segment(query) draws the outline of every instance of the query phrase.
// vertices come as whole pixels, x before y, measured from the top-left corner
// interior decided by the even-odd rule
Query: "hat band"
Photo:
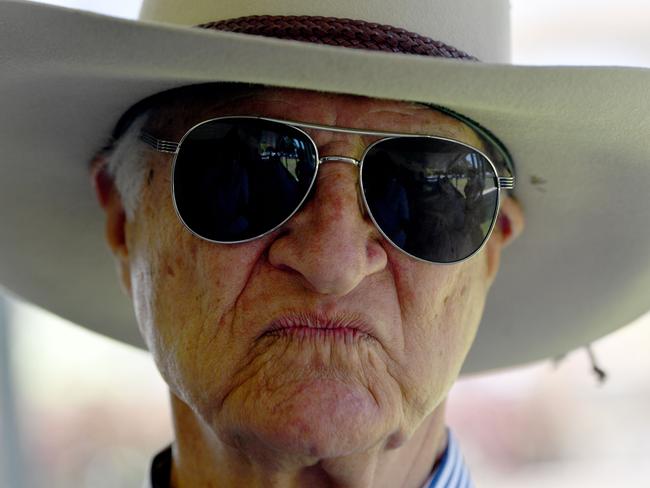
[[[201,24],[196,27],[254,35],[360,49],[420,55],[477,61],[477,58],[444,43],[401,28],[358,20],[331,17],[313,16],[288,16],[254,15]]]

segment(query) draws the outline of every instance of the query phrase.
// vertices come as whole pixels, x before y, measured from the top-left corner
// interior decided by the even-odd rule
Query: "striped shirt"
[[[469,472],[458,445],[457,441],[448,428],[448,443],[439,464],[421,488],[474,488]]]
[[[465,464],[457,442],[452,434],[448,429],[448,443],[439,464],[434,470],[431,475],[422,486],[422,488],[474,488],[467,468]],[[154,458],[151,464],[149,476],[145,481],[143,488],[169,488],[172,458],[171,446],[169,446],[158,453]]]

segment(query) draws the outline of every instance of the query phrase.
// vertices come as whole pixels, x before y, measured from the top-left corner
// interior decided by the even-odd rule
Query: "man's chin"
[[[240,409],[237,421],[233,424],[244,429],[237,436],[239,442],[258,442],[263,449],[302,459],[307,463],[312,464],[320,460],[340,457],[364,452],[381,443],[390,433],[390,426],[394,427],[395,421],[375,400],[374,396],[366,389],[357,384],[351,384],[335,379],[311,379],[288,385],[260,400],[260,404],[253,413]]]

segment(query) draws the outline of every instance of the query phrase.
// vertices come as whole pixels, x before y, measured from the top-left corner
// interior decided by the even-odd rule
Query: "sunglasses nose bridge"
[[[357,159],[343,156],[325,156],[319,158],[319,165],[321,165],[330,162],[340,162],[355,165],[353,166],[360,167],[361,161]]]
[[[326,163],[338,162],[352,165],[360,170],[361,166],[361,160],[345,156],[333,155],[328,156],[319,157],[318,162],[318,167]],[[360,183],[357,186],[357,200],[360,214],[365,218],[369,215],[365,204],[365,200],[362,193],[362,187]]]

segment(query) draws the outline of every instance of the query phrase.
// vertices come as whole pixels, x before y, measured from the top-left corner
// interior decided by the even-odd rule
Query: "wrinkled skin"
[[[497,271],[501,251],[522,229],[523,219],[518,205],[508,197],[502,204],[500,220],[488,244],[475,257],[457,265],[432,265],[409,258],[384,240],[360,207],[357,167],[337,162],[322,165],[313,198],[282,228],[260,240],[238,245],[215,245],[191,235],[176,217],[170,195],[171,156],[150,152],[152,171],[134,220],[126,221],[118,193],[104,174],[96,177],[96,186],[107,215],[107,238],[118,263],[125,289],[131,296],[142,333],[171,392],[176,435],[172,481],[179,486],[247,486],[420,486],[445,446],[443,404],[475,336],[489,287]],[[464,124],[431,109],[416,104],[285,89],[266,89],[225,102],[199,101],[184,110],[158,117],[150,129],[161,139],[179,140],[187,129],[201,120],[225,114],[253,114],[339,126],[441,135],[477,145],[476,137]],[[322,156],[336,155],[360,158],[363,148],[376,138],[310,130]],[[328,321],[364,329],[360,331],[263,334],[270,323],[285,316],[297,322]]]

